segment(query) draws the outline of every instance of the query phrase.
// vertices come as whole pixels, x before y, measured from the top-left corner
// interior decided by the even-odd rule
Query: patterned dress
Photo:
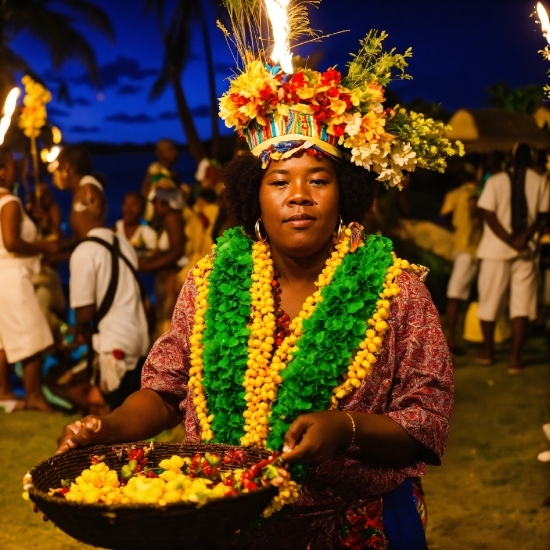
[[[441,462],[448,435],[450,417],[453,401],[453,379],[451,357],[441,329],[438,313],[425,286],[414,273],[404,271],[397,279],[402,292],[392,300],[388,330],[372,373],[358,389],[340,402],[340,410],[384,414],[399,424],[412,436],[433,452],[434,465]],[[273,516],[275,520],[249,533],[245,546],[249,548],[282,550],[348,548],[388,548],[383,529],[382,495],[389,492],[408,478],[423,476],[427,464],[420,462],[413,466],[399,469],[371,466],[361,457],[358,449],[351,449],[309,470],[299,501]],[[174,395],[180,398],[180,410],[184,416],[188,442],[200,442],[200,429],[192,399],[186,398],[190,364],[190,336],[194,317],[196,289],[191,273],[180,293],[169,330],[157,340],[150,353],[143,370],[142,387]]]

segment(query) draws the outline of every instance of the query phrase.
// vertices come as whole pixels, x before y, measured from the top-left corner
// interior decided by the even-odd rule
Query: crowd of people
[[[51,409],[41,391],[41,376],[44,353],[54,358],[55,367],[48,379],[48,388],[84,414],[108,412],[139,387],[141,367],[153,341],[168,330],[179,292],[190,270],[207,254],[218,236],[232,224],[226,213],[220,167],[206,161],[197,171],[195,187],[182,182],[174,168],[178,152],[172,140],[161,139],[156,148],[157,160],[148,167],[140,189],[126,193],[121,206],[122,217],[110,228],[105,226],[107,202],[102,176],[95,176],[91,159],[85,148],[71,145],[62,150],[54,166],[52,184],[73,194],[70,218],[71,238],[63,233],[61,212],[49,185],[43,182],[25,206],[13,191],[17,171],[10,151],[2,147],[0,159],[0,275],[6,283],[0,286],[4,314],[0,322],[0,401],[15,400],[14,408]],[[459,161],[449,177],[455,184],[445,197],[439,214],[452,226],[454,262],[447,290],[446,320],[448,345],[453,354],[464,355],[458,336],[461,328],[458,324],[465,303],[475,301],[483,339],[482,351],[474,361],[485,366],[493,363],[495,319],[508,313],[511,320],[512,344],[509,373],[521,372],[521,354],[530,322],[547,314],[550,297],[545,247],[540,245],[548,235],[548,181],[544,166],[538,166],[529,147],[521,143],[509,160],[501,155],[499,163],[483,163],[479,157]],[[21,400],[10,387],[9,376],[15,363],[21,363],[24,396]],[[69,293],[64,292],[56,267],[70,258]],[[154,275],[154,292],[150,296],[144,288],[140,273]],[[364,227],[376,229],[371,209],[362,220]],[[27,310],[15,306],[18,300],[24,295]],[[75,315],[69,316],[68,304]],[[12,283],[17,279],[17,293]]]
[[[52,399],[44,397],[43,363],[46,356],[58,361],[46,388],[87,417],[69,426],[62,439],[62,450],[94,441],[122,441],[143,438],[183,421],[188,442],[210,437],[187,396],[189,375],[183,366],[197,350],[194,346],[195,297],[202,292],[196,272],[217,237],[226,229],[239,224],[260,243],[269,243],[278,264],[270,289],[286,279],[284,309],[290,320],[299,318],[303,282],[295,280],[295,253],[320,246],[322,233],[330,234],[337,199],[328,187],[286,189],[286,179],[303,187],[310,176],[338,182],[341,205],[340,216],[370,225],[376,194],[354,182],[363,177],[332,166],[332,161],[298,157],[286,161],[283,169],[274,162],[264,173],[249,154],[236,159],[223,171],[224,185],[217,168],[194,187],[182,183],[173,168],[178,149],[168,140],[161,140],[157,149],[158,160],[148,168],[142,187],[124,195],[120,218],[111,228],[106,225],[107,200],[103,178],[94,174],[91,157],[83,146],[66,146],[52,168],[54,186],[71,193],[70,238],[61,230],[61,214],[48,185],[41,183],[39,194],[25,205],[13,192],[17,172],[9,149],[0,148],[0,333],[0,402],[13,401],[16,409],[52,410]],[[363,408],[352,399],[344,416],[301,415],[284,437],[288,461],[324,462],[327,474],[334,475],[343,467],[353,470],[357,487],[364,487],[363,498],[375,498],[381,492],[390,496],[407,485],[421,518],[424,504],[419,479],[425,463],[438,464],[442,456],[452,395],[452,367],[435,308],[416,275],[400,276],[401,297],[395,299],[394,316],[431,333],[421,353],[401,344],[409,339],[400,325],[390,323],[388,330],[396,335],[396,348],[389,342],[383,350],[385,370],[376,375],[389,380],[395,376],[397,355],[404,386],[392,386],[392,395],[379,394],[367,410],[370,420],[363,423]],[[546,172],[536,168],[531,150],[522,144],[491,174],[486,174],[481,163],[461,161],[451,176],[457,186],[446,194],[440,213],[452,225],[454,261],[447,291],[448,347],[453,354],[461,354],[457,336],[461,305],[471,300],[476,279],[478,311],[484,342],[477,362],[485,366],[494,362],[494,323],[506,308],[512,321],[512,350],[509,373],[521,372],[521,353],[529,325],[544,304],[544,271],[539,270],[541,237],[548,233],[549,188]],[[405,419],[398,407],[391,415],[376,403],[411,397],[412,378],[428,367],[419,358],[435,357],[437,368],[429,377],[438,384],[422,398],[422,409],[430,410],[438,427],[434,433],[424,432],[418,419]],[[327,211],[332,216],[310,242],[298,241],[286,250],[293,237],[280,227],[280,218],[290,205],[312,212],[322,221]],[[385,465],[375,473],[354,456],[356,445],[371,445],[374,440],[378,450],[367,459]],[[10,387],[10,372],[15,363],[21,364],[24,396],[21,400]],[[281,347],[288,329],[281,314],[270,333]],[[63,261],[69,261],[68,303],[56,269]],[[302,529],[301,518],[284,515],[294,535],[312,536],[311,530]],[[252,179],[261,177],[259,204],[247,186]],[[153,274],[155,283],[151,297],[144,287],[141,274]],[[260,546],[275,535],[266,529],[251,537]],[[379,508],[367,506],[344,515],[362,513],[374,520]],[[331,504],[308,488],[307,503]],[[349,437],[346,421],[352,423],[351,445],[342,456],[338,451]],[[384,496],[390,522],[394,497]],[[231,247],[238,234],[230,232],[222,247]],[[342,220],[332,243],[344,238]],[[311,220],[300,216],[291,222],[300,227]],[[325,535],[334,538],[340,518]],[[366,488],[376,479],[377,486],[372,496]],[[139,428],[127,419],[140,417]],[[342,497],[353,502],[354,490]],[[312,441],[323,438],[325,448]],[[303,277],[309,281],[307,263]],[[74,314],[70,323],[67,305]],[[281,193],[293,195],[281,201]]]
[[[495,324],[499,316],[509,317],[511,321],[512,347],[508,368],[510,374],[519,374],[523,366],[522,353],[530,323],[539,320],[543,325],[550,301],[547,249],[544,245],[550,231],[549,215],[550,205],[549,183],[545,155],[536,155],[527,144],[517,144],[509,158],[502,157],[500,162],[486,170],[480,159],[461,163],[461,169],[456,171],[455,178],[458,185],[445,196],[440,215],[452,218],[454,262],[448,286],[446,316],[448,327],[448,344],[453,353],[460,355],[465,351],[457,345],[457,336],[460,305],[472,300],[472,294],[476,294],[477,314],[480,323],[483,342],[481,352],[474,360],[481,365],[492,365],[495,357]],[[477,293],[471,293],[477,279]]]
[[[0,330],[0,401],[9,408],[51,410],[52,403],[70,406],[84,413],[106,413],[122,403],[125,397],[139,388],[141,368],[153,340],[167,330],[179,292],[189,270],[210,250],[215,238],[228,225],[219,208],[220,177],[218,168],[209,165],[197,173],[203,179],[194,186],[181,182],[174,168],[179,150],[170,139],[161,139],[155,150],[157,160],[148,167],[141,187],[124,195],[120,217],[112,227],[106,226],[107,202],[104,176],[95,173],[91,157],[85,148],[77,145],[65,147],[50,168],[53,186],[72,194],[69,235],[63,231],[62,214],[48,183],[41,182],[34,194],[22,201],[15,188],[18,175],[12,153],[5,146],[0,149],[0,262],[2,318]],[[14,366],[22,367],[24,398],[13,392]],[[154,281],[154,292],[148,292],[143,283],[143,274],[151,274]],[[69,265],[69,280],[62,283],[59,270],[64,261]],[[25,308],[17,306],[23,300]]]

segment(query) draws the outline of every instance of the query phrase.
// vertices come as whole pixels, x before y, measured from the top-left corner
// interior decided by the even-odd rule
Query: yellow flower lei
[[[201,438],[205,441],[211,441],[214,435],[210,426],[214,415],[208,415],[207,401],[202,383],[204,366],[202,357],[203,353],[202,339],[205,326],[205,315],[207,306],[208,286],[208,279],[213,266],[213,255],[207,255],[199,261],[193,272],[197,294],[195,302],[196,307],[192,332],[190,339],[190,346],[191,350],[190,357],[191,366],[189,372],[190,377],[188,384],[189,390],[192,391],[193,399],[198,420],[201,427]],[[211,247],[214,251],[216,245]]]

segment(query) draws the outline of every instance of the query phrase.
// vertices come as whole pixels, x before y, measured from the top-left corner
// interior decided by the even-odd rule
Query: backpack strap
[[[113,304],[118,284],[119,276],[119,268],[118,259],[120,256],[118,239],[114,235],[114,240],[112,245],[106,241],[97,237],[87,237],[80,242],[94,242],[107,248],[111,254],[111,278],[105,295],[92,320],[92,333],[97,333],[99,323],[106,315]]]
[[[140,290],[140,294],[143,301],[147,296],[147,292],[136,269],[129,259],[121,253],[116,235],[114,236],[114,242],[116,242],[117,250],[117,257],[122,260],[132,273]],[[81,242],[91,241],[102,245],[108,249],[108,250],[112,251],[113,245],[102,239],[95,237],[89,237],[82,240]]]

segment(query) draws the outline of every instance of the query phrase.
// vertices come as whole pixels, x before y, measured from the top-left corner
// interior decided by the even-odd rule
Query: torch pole
[[[36,137],[32,135],[31,140],[31,154],[33,167],[35,188],[34,191],[36,202],[38,203],[40,196],[40,181],[39,164],[37,147],[36,142]]]

